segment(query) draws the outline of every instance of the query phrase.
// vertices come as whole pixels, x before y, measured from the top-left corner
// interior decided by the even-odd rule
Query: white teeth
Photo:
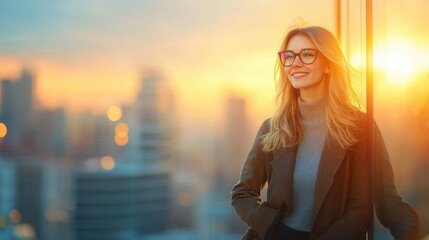
[[[292,74],[292,76],[303,76],[307,74],[308,73],[296,73]]]

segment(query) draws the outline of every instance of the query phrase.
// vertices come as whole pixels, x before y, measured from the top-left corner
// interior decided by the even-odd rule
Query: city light
[[[7,126],[3,123],[0,122],[0,138],[4,138],[7,134]]]
[[[123,136],[123,137],[116,135],[114,139],[115,143],[119,146],[123,146],[127,145],[129,140],[128,136]]]
[[[128,144],[129,139],[128,135],[129,129],[128,125],[122,122],[120,123],[118,123],[115,127],[115,135],[114,140],[117,146],[124,146]]]
[[[107,111],[107,116],[110,121],[114,122],[120,120],[122,116],[122,111],[118,106],[112,105],[114,106],[110,106]]]
[[[128,136],[129,128],[127,124],[120,122],[122,123],[118,123],[115,128],[115,132],[118,137],[126,137]]]
[[[10,221],[14,224],[19,224],[21,221],[21,214],[18,210],[14,209],[15,210],[10,211],[9,216]]]
[[[36,234],[34,229],[31,225],[27,224],[18,224],[20,225],[16,226],[15,231],[16,236],[20,238],[21,239],[36,239],[34,238]]]
[[[116,165],[115,163],[115,159],[113,157],[109,156],[103,156],[100,160],[100,167],[104,170],[108,171],[112,170],[115,166]]]

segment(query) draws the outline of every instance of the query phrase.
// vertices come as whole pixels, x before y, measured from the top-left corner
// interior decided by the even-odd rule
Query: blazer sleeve
[[[270,123],[268,118],[262,125],[259,130],[249,153],[248,154],[241,171],[238,183],[233,188],[231,194],[231,204],[241,219],[251,228],[256,232],[260,239],[265,239],[269,228],[275,222],[281,217],[281,210],[275,209],[269,206],[260,196],[262,188],[263,188],[267,181],[266,154],[262,149],[261,137],[268,132]]]
[[[419,224],[417,215],[411,206],[403,202],[397,191],[394,181],[394,175],[390,160],[386,147],[380,131],[374,123],[374,152],[375,150],[374,159],[375,163],[374,170],[375,171],[374,178],[375,189],[374,194],[374,201],[377,217],[384,226],[389,229],[395,240],[415,240],[419,239]]]

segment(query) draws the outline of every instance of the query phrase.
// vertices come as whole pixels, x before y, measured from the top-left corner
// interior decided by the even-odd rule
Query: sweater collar
[[[326,116],[325,112],[326,106],[326,97],[323,97],[319,99],[312,102],[303,102],[301,98],[299,96],[298,98],[298,105],[300,113],[300,116],[302,120],[324,121]]]

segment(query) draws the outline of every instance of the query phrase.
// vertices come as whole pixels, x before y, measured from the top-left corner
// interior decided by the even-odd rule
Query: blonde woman
[[[314,26],[302,28],[295,28],[288,32],[281,46],[276,67],[276,91],[277,109],[272,118],[264,121],[242,168],[239,181],[232,189],[231,203],[240,218],[250,227],[242,239],[299,240],[319,239],[324,240],[342,239],[346,240],[365,239],[371,216],[372,206],[371,164],[367,157],[368,138],[365,114],[359,111],[359,101],[351,86],[350,68],[334,35],[323,27]],[[267,183],[267,199],[261,199],[260,192]],[[381,136],[375,143],[376,148],[385,149]],[[397,193],[392,180],[390,184]]]

